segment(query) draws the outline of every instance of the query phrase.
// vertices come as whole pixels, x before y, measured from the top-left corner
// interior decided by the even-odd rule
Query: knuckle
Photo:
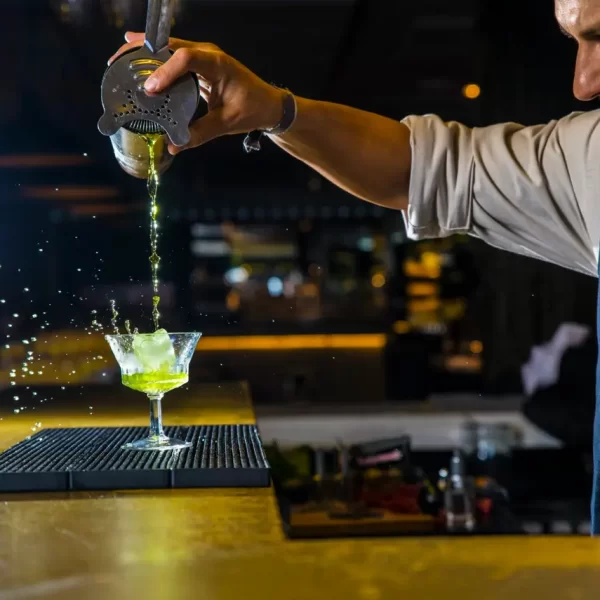
[[[218,52],[222,52],[221,48],[216,45],[212,43],[201,43],[197,45],[202,49],[207,51]]]
[[[187,68],[191,63],[193,59],[193,51],[188,48],[179,48],[174,54],[174,58],[176,57],[180,64]]]
[[[213,53],[213,58],[216,65],[218,69],[222,72],[226,72],[228,68],[233,62],[230,56],[221,50],[218,50]]]

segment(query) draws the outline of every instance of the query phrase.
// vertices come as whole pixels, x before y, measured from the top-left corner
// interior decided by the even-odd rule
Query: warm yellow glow
[[[457,320],[463,317],[466,311],[466,304],[464,300],[459,298],[455,299],[448,299],[443,301],[442,307],[443,315],[444,319],[449,320]]]
[[[385,334],[316,334],[312,335],[286,335],[276,336],[272,335],[207,337],[203,337],[198,344],[197,351],[264,351],[310,349],[380,349],[385,346],[386,338]]]
[[[63,335],[45,336],[26,348],[34,350],[36,359],[32,366],[32,372],[27,373],[20,371],[24,350],[22,345],[16,345],[0,351],[0,382],[7,383],[11,381],[24,385],[31,383],[38,385],[78,384],[87,382],[94,376],[118,368],[102,334],[78,337],[73,331],[64,331]],[[200,352],[261,351],[281,351],[330,349],[349,350],[380,350],[386,345],[386,334],[315,334],[313,335],[284,335],[228,336],[202,337],[196,349]],[[9,375],[14,368],[16,376]],[[69,357],[65,361],[61,357]]]
[[[227,309],[231,311],[235,311],[239,310],[240,306],[240,295],[233,290],[229,292],[226,298],[226,303]]]
[[[441,266],[441,257],[439,253],[435,252],[424,252],[421,256],[421,260],[424,266],[430,271],[436,271],[440,270]]]
[[[408,277],[435,279],[439,278],[441,271],[441,258],[439,254],[431,252],[424,252],[419,262],[413,259],[406,259],[403,265],[404,272]]]
[[[381,273],[375,273],[372,277],[372,278],[371,282],[373,287],[378,288],[380,288],[384,286],[386,282],[386,280],[385,276]]]
[[[29,186],[22,188],[22,193],[25,197],[37,199],[49,199],[58,200],[77,201],[89,199],[98,199],[113,198],[119,196],[119,191],[116,187],[106,186],[59,185],[57,186],[48,186],[40,185],[38,186]]]
[[[396,321],[393,325],[393,331],[397,334],[404,334],[409,332],[411,328],[410,322],[406,321]]]
[[[293,335],[259,335],[237,336],[208,336],[202,337],[197,347],[197,351],[234,350],[257,350],[343,348],[351,349],[370,348],[382,348],[385,344],[385,334],[327,334]],[[101,352],[105,358],[110,358],[110,353],[106,352],[108,347],[103,335],[97,335],[77,337],[72,333],[62,336],[39,338],[33,348],[37,354],[53,355],[68,354],[71,358],[79,354],[94,352]],[[6,358],[18,355],[16,349],[5,350],[0,351],[0,357]]]
[[[300,297],[311,297],[313,298],[319,296],[319,289],[316,284],[311,283],[307,283],[302,285],[298,286],[297,291],[297,295]]]
[[[82,165],[90,163],[90,159],[87,158],[87,154],[11,154],[9,155],[0,155],[0,168],[33,168],[40,167],[44,168],[55,167],[69,167]]]
[[[482,342],[477,340],[473,340],[470,344],[470,351],[475,354],[480,354],[483,350],[483,346]]]
[[[446,369],[453,371],[461,371],[476,372],[481,370],[482,362],[480,357],[458,355],[454,355],[446,358],[444,362]]]
[[[428,296],[437,295],[439,292],[439,286],[433,283],[419,282],[414,282],[408,284],[406,288],[407,295],[412,296]]]
[[[470,83],[463,86],[462,91],[463,96],[468,99],[475,99],[479,97],[481,93],[481,89],[480,86],[474,83]]]
[[[426,311],[424,312],[415,312],[410,315],[410,323],[413,329],[417,329],[426,327],[435,326],[441,325],[440,317],[438,311]]]
[[[426,299],[412,300],[408,302],[408,310],[411,312],[424,312],[435,311],[440,308],[440,300],[437,298],[430,298]]]
[[[69,206],[69,211],[73,214],[82,216],[89,215],[114,215],[123,214],[135,210],[139,207],[135,205],[129,205],[123,206],[116,204],[88,204],[83,205]]]

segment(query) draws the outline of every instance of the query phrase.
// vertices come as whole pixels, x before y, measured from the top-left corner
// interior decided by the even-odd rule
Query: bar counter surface
[[[194,489],[178,490],[25,494],[5,494],[0,497],[0,600],[38,598],[69,599],[185,599],[222,600],[309,599],[380,600],[397,598],[523,599],[541,598],[578,600],[597,597],[600,586],[600,542],[590,538],[558,537],[396,538],[302,542],[285,539],[272,489]],[[50,402],[43,412],[13,415],[11,406],[0,404],[0,446],[4,449],[30,434],[32,421],[43,421],[43,427],[141,425],[148,422],[144,397],[128,392],[130,404],[115,403],[113,388],[105,388],[105,401],[96,400],[91,416],[84,388],[78,409]],[[215,424],[254,423],[254,415],[247,387],[241,384],[191,386],[191,390],[174,392],[165,399],[165,424]]]

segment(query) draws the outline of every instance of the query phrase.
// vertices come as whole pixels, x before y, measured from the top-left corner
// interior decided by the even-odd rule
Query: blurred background
[[[595,346],[587,334],[595,328],[596,280],[549,265],[498,251],[466,236],[415,243],[406,239],[401,215],[353,199],[266,141],[260,154],[245,155],[239,135],[179,156],[160,183],[162,310],[164,326],[171,331],[199,330],[203,333],[190,382],[249,381],[263,436],[289,466],[284,450],[312,457],[300,471],[308,478],[327,463],[314,459],[321,450],[407,434],[412,448],[434,474],[447,462],[474,422],[487,427],[483,443],[494,446],[508,426],[514,434],[505,453],[529,483],[509,490],[535,527],[586,530]],[[124,31],[144,29],[146,3],[142,0],[30,0],[2,3],[5,44],[11,55],[4,63],[0,93],[0,377],[10,417],[35,405],[38,386],[46,399],[88,385],[118,385],[118,372],[99,331],[109,329],[109,299],[115,299],[121,315],[145,332],[151,327],[148,257],[148,201],[144,183],[125,174],[116,163],[108,140],[95,127],[101,113],[100,82],[109,56],[122,44]],[[414,3],[379,0],[178,0],[173,31],[177,37],[214,42],[264,78],[307,97],[343,103],[398,119],[408,114],[432,113],[476,127],[507,120],[535,124],[588,108],[571,98],[571,78],[576,46],[558,32],[551,1],[501,2],[424,0]]]

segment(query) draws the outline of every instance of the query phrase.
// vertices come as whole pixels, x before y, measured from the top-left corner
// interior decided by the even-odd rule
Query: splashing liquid
[[[124,326],[127,334],[130,335],[132,334],[130,320],[125,320]]]
[[[119,330],[117,322],[118,316],[119,314],[116,308],[116,302],[114,299],[110,300],[110,304],[112,316],[111,317],[111,326],[115,335],[119,335]]]
[[[158,210],[157,198],[159,183],[159,174],[156,163],[155,145],[160,138],[162,134],[146,134],[141,137],[146,141],[149,152],[149,162],[147,182],[147,187],[150,200],[150,247],[151,253],[149,258],[151,269],[151,276],[154,295],[152,301],[153,307],[152,314],[155,331],[159,329],[159,319],[160,315],[158,307],[160,302],[159,291],[159,284],[158,271],[160,260],[158,253],[158,220],[157,222]]]

